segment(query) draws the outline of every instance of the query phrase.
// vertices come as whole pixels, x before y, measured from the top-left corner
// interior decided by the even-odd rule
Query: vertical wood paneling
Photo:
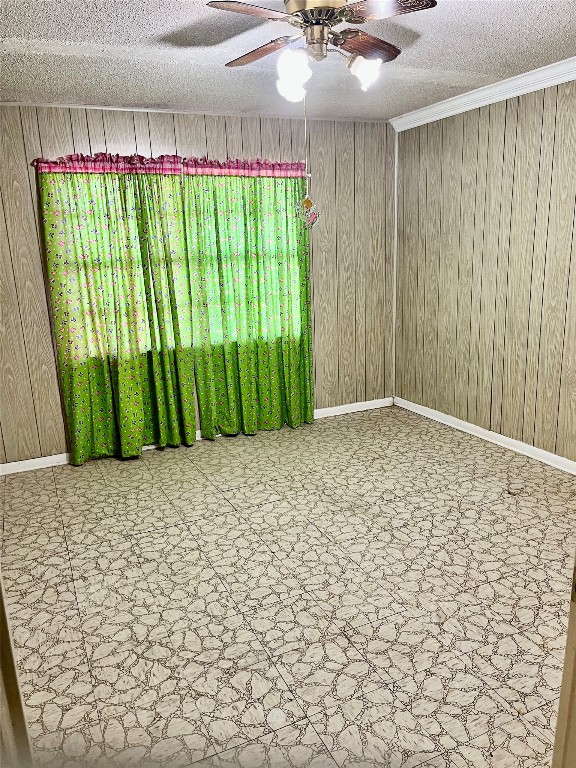
[[[70,114],[71,130],[73,139],[74,153],[78,154],[91,155],[90,141],[86,110],[82,109],[70,108]]]
[[[297,162],[303,162],[306,157],[306,151],[304,131],[304,125],[303,121],[292,120],[290,121],[291,133],[292,157],[292,161]]]
[[[537,186],[537,203],[534,236],[534,242],[530,296],[525,382],[524,393],[523,441],[532,444],[534,439],[539,353],[541,329],[542,311],[543,279],[546,257],[552,174],[552,166],[555,138],[557,95],[557,87],[544,90],[544,103],[539,170]]]
[[[34,218],[36,223],[37,237],[40,245],[43,241],[43,234],[41,229],[36,172],[31,164],[32,160],[43,157],[42,148],[39,131],[36,109],[35,107],[20,107],[20,116],[22,127],[26,160]]]
[[[103,110],[103,115],[104,131],[107,150],[110,154],[130,155],[134,153],[135,145],[135,133],[133,113],[125,111],[115,111]]]
[[[509,278],[508,283],[503,350],[502,415],[500,431],[504,434],[518,440],[522,439],[524,404],[523,394],[526,375],[526,356],[528,340],[530,293],[534,247],[534,237],[543,110],[543,92],[539,91],[524,98],[519,102],[516,149],[515,180],[513,192],[508,269]]]
[[[314,286],[314,344],[317,400],[317,408],[329,407],[338,403],[338,271],[336,255],[335,169],[334,136],[334,122],[318,122],[311,124],[310,139],[311,171],[312,175],[312,194],[323,215],[313,231],[312,279]]]
[[[242,145],[241,122],[241,118],[237,116],[230,117],[226,116],[225,121],[226,138],[228,157],[231,159],[238,159],[242,158]]]
[[[439,354],[438,367],[439,371],[438,408],[445,413],[454,414],[455,399],[456,332],[459,235],[462,171],[463,135],[463,116],[459,115],[443,121],[443,152],[446,158],[442,165],[442,214],[441,229],[442,247],[440,267],[439,316]]]
[[[32,422],[27,429],[31,434],[36,430],[41,453],[36,455],[51,455],[64,451],[64,429],[45,290],[44,277],[33,208],[34,204],[28,176],[28,169],[19,108],[2,108],[0,115],[0,157],[0,184],[4,208],[8,246],[10,252],[25,345],[34,406],[30,412],[20,414],[23,420]],[[50,132],[48,140],[55,141],[55,136],[60,134]],[[59,117],[55,117],[54,124],[58,123]]]
[[[207,156],[207,149],[205,120],[204,115],[175,114],[174,117],[176,144],[178,154],[183,157],[195,157],[202,158]]]
[[[386,396],[394,392],[395,386],[394,379],[395,367],[393,362],[394,346],[393,335],[394,315],[394,249],[395,227],[395,148],[396,132],[389,123],[386,127],[386,145],[385,162],[383,171],[384,177],[385,233],[384,253],[385,267],[384,281],[385,301],[385,309],[383,329],[384,337],[385,378],[384,389]]]
[[[2,428],[6,461],[16,461],[41,455],[41,451],[35,414],[32,390],[26,356],[26,348],[5,222],[4,208],[0,196],[0,394],[0,421]]]
[[[400,269],[401,283],[403,287],[403,299],[401,305],[401,348],[400,355],[405,362],[403,366],[401,396],[411,400],[415,397],[416,306],[417,296],[418,196],[418,184],[411,183],[411,179],[418,179],[418,159],[419,131],[411,131],[401,138],[403,171],[401,192],[402,198],[402,241],[403,245]]]
[[[576,316],[575,237],[576,177],[573,158],[576,154],[576,83],[569,83],[428,125],[426,142],[421,128],[408,132],[420,135],[418,163],[405,152],[400,157],[404,208],[415,199],[422,205],[422,169],[426,169],[426,239],[417,238],[417,261],[425,255],[423,404],[572,459],[576,456]],[[418,358],[418,343],[412,344],[411,330],[399,327],[397,343],[406,340],[399,361],[398,381],[409,381],[414,357]],[[414,241],[402,228],[419,215],[416,206],[399,220],[399,265],[413,257]],[[398,273],[398,311],[413,303],[413,283]],[[459,138],[458,118],[464,122],[463,141]],[[440,259],[440,280],[431,264]],[[401,135],[400,146],[410,147],[410,139]],[[436,317],[433,310],[438,292],[441,296]],[[453,258],[456,254],[456,292],[454,286]],[[441,146],[434,137],[440,129],[443,139]],[[419,278],[417,285],[418,306],[421,302]],[[436,333],[439,341],[436,352],[433,341]],[[453,295],[458,300],[454,315]]]
[[[222,162],[226,160],[228,156],[226,141],[226,126],[224,117],[215,115],[206,115],[205,120],[207,144],[207,154],[210,159],[217,160]]]
[[[573,227],[571,260],[564,339],[557,435],[555,452],[576,461],[576,299],[576,207],[575,209]]]
[[[424,367],[428,378],[427,383],[423,383],[423,398],[428,397],[432,408],[437,408],[438,396],[437,376],[438,354],[438,319],[440,251],[441,211],[440,203],[441,191],[442,127],[439,121],[427,126],[426,144],[421,146],[421,150],[426,154],[426,171],[427,175],[426,194],[426,265],[425,282],[426,286],[424,307],[425,315],[425,334]],[[397,300],[403,300],[402,296]]]
[[[103,111],[96,109],[87,109],[86,114],[90,143],[90,150],[93,155],[99,153],[108,151],[104,130],[104,124]]]
[[[136,153],[143,156],[148,157],[153,157],[150,136],[150,128],[149,124],[148,113],[144,112],[134,112],[133,115],[135,134]]]
[[[368,123],[366,127],[366,151],[374,169],[383,169],[379,172],[368,174],[365,178],[367,199],[366,208],[370,225],[367,238],[368,250],[367,278],[370,290],[366,298],[366,395],[367,401],[384,397],[385,360],[385,330],[384,326],[385,308],[385,211],[384,197],[385,187],[383,183],[386,153],[385,148],[385,127],[376,123]]]
[[[544,277],[543,301],[535,433],[535,444],[550,452],[555,450],[558,415],[560,380],[565,326],[569,263],[568,255],[571,251],[574,200],[576,195],[576,175],[574,171],[574,159],[576,151],[576,83],[572,82],[558,87],[556,133],[553,166],[546,263]]]
[[[6,461],[6,455],[5,451],[3,435],[2,433],[1,418],[0,421],[0,464],[4,464]]]
[[[501,432],[502,388],[507,290],[509,282],[509,250],[512,196],[515,179],[515,166],[517,130],[518,99],[509,99],[506,106],[506,119],[502,186],[501,195],[496,288],[495,316],[494,320],[491,405],[490,428],[497,432]]]
[[[489,133],[489,108],[485,107],[478,112],[478,137],[474,221],[472,256],[469,345],[468,364],[462,363],[467,370],[467,420],[473,423],[477,423],[478,369],[479,359],[481,294],[483,274],[483,243],[484,239],[488,149]]]
[[[279,121],[279,134],[280,156],[280,160],[283,162],[293,162],[292,145],[291,125],[289,120],[284,119]]]
[[[415,332],[416,336],[416,342],[414,366],[414,389],[413,393],[414,401],[420,403],[423,396],[423,370],[424,348],[425,295],[426,249],[426,221],[427,217],[426,202],[426,191],[427,177],[426,156],[424,152],[420,150],[420,145],[425,146],[427,139],[427,126],[422,126],[418,131],[418,183],[416,192],[417,196],[417,246],[415,262],[416,272],[416,286],[417,304]]]
[[[36,109],[43,156],[50,159],[54,159],[72,152],[74,145],[70,112],[68,108],[37,107]]]
[[[155,157],[166,154],[171,155],[176,154],[176,141],[174,120],[174,116],[169,113],[154,113],[150,112],[148,116],[149,130],[151,150],[151,156]]]
[[[177,153],[183,156],[206,156],[208,149],[206,125],[210,132],[210,151],[221,159],[264,157],[272,160],[303,161],[305,157],[303,121],[193,115],[100,110],[0,107],[4,162],[0,170],[0,193],[10,201],[6,214],[9,233],[0,225],[1,270],[0,275],[0,425],[7,462],[65,451],[61,408],[42,271],[42,258],[35,229],[36,175],[28,164],[34,157],[103,152],[150,155]],[[312,231],[313,271],[313,313],[321,357],[315,358],[317,407],[392,395],[392,310],[392,245],[394,133],[390,127],[357,123],[313,123],[312,193],[322,212],[322,223]],[[10,242],[14,240],[17,266],[12,266]],[[216,147],[214,126],[222,127]]]
[[[262,157],[266,159],[278,162],[280,159],[280,142],[279,119],[261,119],[261,148]]]
[[[354,244],[354,190],[350,188],[350,181],[354,176],[354,125],[350,123],[336,123],[335,128],[335,142],[340,149],[336,158],[336,209],[339,213],[336,223],[336,255],[338,271],[338,342],[339,402],[344,403],[356,402],[356,369],[355,350],[356,346],[355,331],[355,297],[356,287],[355,283]]]
[[[404,199],[405,186],[407,181],[406,142],[404,134],[400,133],[398,137],[397,182],[397,199],[398,203],[397,222],[397,237],[398,241],[397,254],[397,271],[396,275],[397,293],[397,305],[395,334],[396,338],[395,353],[396,378],[395,383],[395,394],[401,397],[405,396],[406,389],[405,385],[407,365],[405,359],[404,305],[407,299],[407,294],[405,276],[405,264],[408,257],[408,251],[406,241],[406,221]]]
[[[242,118],[241,127],[243,154],[244,159],[249,160],[262,157],[262,150],[260,118]]]
[[[475,203],[478,163],[478,126],[479,114],[476,109],[464,115],[460,218],[458,223],[459,233],[456,326],[455,398],[454,416],[466,420],[467,416],[468,386],[468,358],[470,346],[470,328],[472,269],[472,258],[474,243]]]
[[[366,208],[366,187],[364,180],[366,173],[366,143],[365,138],[366,124],[355,124],[354,145],[355,173],[354,178],[354,200],[355,260],[355,360],[356,382],[356,402],[366,401],[366,272],[367,233],[365,224]]]
[[[487,225],[484,230],[483,249],[483,269],[480,302],[480,313],[476,411],[478,424],[486,429],[490,428],[492,362],[493,354],[498,245],[498,240],[504,147],[506,102],[503,102],[489,106],[489,131],[485,214]]]

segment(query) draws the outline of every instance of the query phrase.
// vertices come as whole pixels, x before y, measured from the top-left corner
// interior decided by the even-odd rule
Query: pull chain
[[[308,228],[312,228],[319,221],[320,214],[310,195],[310,181],[311,175],[309,171],[309,143],[307,119],[306,98],[304,96],[304,141],[305,163],[306,189],[306,194],[301,206],[301,215]]]
[[[309,156],[308,133],[307,118],[306,95],[304,98],[304,139],[305,161],[306,185],[306,197],[309,198],[310,190]]]

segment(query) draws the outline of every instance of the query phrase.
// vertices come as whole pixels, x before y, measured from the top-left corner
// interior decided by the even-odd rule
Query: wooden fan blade
[[[436,7],[438,0],[360,0],[359,2],[349,3],[344,8],[345,11],[351,10],[356,17],[363,18],[367,21],[384,19],[403,14],[419,11]]]
[[[343,42],[336,41],[332,41],[335,46],[349,53],[359,55],[367,59],[380,58],[386,63],[394,60],[402,52],[397,47],[381,39],[368,34],[359,30],[347,29],[342,31],[344,38]],[[351,35],[354,31],[358,34]]]
[[[301,38],[300,34],[295,36],[287,36],[276,39],[238,58],[227,63],[225,66],[232,67],[242,66],[256,61],[283,48]]]
[[[291,18],[289,14],[261,7],[232,0],[214,0],[206,4],[210,7],[230,11],[242,14],[255,16],[272,20],[278,20]]]

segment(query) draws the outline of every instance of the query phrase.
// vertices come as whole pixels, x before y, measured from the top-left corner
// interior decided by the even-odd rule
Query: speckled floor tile
[[[542,736],[539,732],[532,729],[520,720],[512,720],[471,740],[468,744],[456,748],[450,751],[450,766],[457,768],[549,768],[552,757],[552,747]]]
[[[260,482],[246,482],[242,486],[229,490],[223,492],[228,501],[237,509],[250,509],[267,503],[280,501],[282,497],[270,483]]]
[[[549,706],[556,709],[559,697],[563,666],[559,659],[543,650],[526,634],[508,634],[485,645],[469,656],[489,686],[511,705],[518,713],[523,714],[534,709]]]
[[[332,621],[329,613],[324,610],[313,594],[303,594],[255,610],[247,615],[250,625],[262,642],[268,653],[273,657],[279,657],[293,650],[321,640],[324,635],[339,634],[344,625],[343,621]]]
[[[382,679],[375,673],[374,668],[343,633],[338,633],[334,627],[329,626],[319,634],[275,657],[279,670],[309,717],[322,712],[352,698],[362,698],[383,685]]]
[[[576,543],[576,478],[398,408],[320,419],[313,425],[195,443],[191,448],[148,450],[137,461],[99,460],[79,468],[64,466],[0,478],[3,507],[3,578],[37,765],[66,768],[136,765],[151,768],[233,768],[330,768],[356,765],[360,768],[548,768],[553,743],[566,631],[571,571]]]
[[[487,686],[477,667],[467,663],[466,658],[447,651],[438,658],[438,662],[425,669],[415,672],[393,684],[390,689],[395,701],[400,702],[429,734],[433,735],[448,753],[482,735],[492,731],[517,718],[517,712],[495,692]]]
[[[271,731],[275,731],[302,719],[305,715],[277,667],[268,660],[249,667],[228,671],[213,665],[201,670],[199,675],[192,675],[186,670],[185,681],[194,697],[195,702],[217,751],[223,751],[253,740]]]
[[[96,690],[105,753],[111,765],[134,765],[156,768],[167,765],[171,768],[183,768],[215,753],[215,749],[209,737],[193,696],[178,678],[155,675],[153,671],[147,677],[144,673],[141,685],[132,690],[133,697],[115,692],[116,683],[99,685]]]
[[[254,768],[336,768],[336,764],[315,729],[306,719],[270,733],[260,738],[237,747],[220,753],[197,764],[198,768]]]
[[[171,633],[170,644],[177,652],[180,666],[180,673],[185,677],[195,676],[209,668],[217,668],[229,673],[248,667],[267,660],[269,655],[261,640],[261,633],[255,632],[249,619],[241,614],[232,614],[225,617],[212,618],[201,623],[193,621]]]
[[[384,768],[414,768],[418,766],[435,766],[449,768],[449,764],[437,739],[425,731],[411,714],[396,703],[387,690],[379,688],[358,697],[352,696],[347,700],[311,717],[311,722],[339,766],[378,766]]]
[[[405,608],[408,601],[395,590],[389,593],[378,583],[366,579],[361,583],[350,582],[343,584],[333,584],[321,589],[313,589],[311,593],[332,623],[343,622],[351,628],[355,628],[368,624],[377,623],[387,618],[398,614]]]

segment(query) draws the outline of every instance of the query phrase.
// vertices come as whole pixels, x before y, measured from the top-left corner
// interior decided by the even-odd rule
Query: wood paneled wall
[[[166,153],[222,159],[263,157],[283,161],[304,159],[304,134],[302,121],[195,115],[56,108],[0,106],[0,297],[0,461],[14,461],[66,452],[66,442],[45,288],[35,175],[29,164],[36,157],[54,158],[74,152],[88,154],[104,152],[153,156]],[[392,247],[393,231],[394,135],[391,127],[376,123],[314,122],[310,131],[312,193],[323,215],[312,235],[312,273],[316,398],[317,408],[392,396]]]
[[[563,456],[576,460],[576,252],[575,217],[576,187],[576,82],[572,82],[508,100],[399,134],[399,174],[397,337],[396,395]]]

